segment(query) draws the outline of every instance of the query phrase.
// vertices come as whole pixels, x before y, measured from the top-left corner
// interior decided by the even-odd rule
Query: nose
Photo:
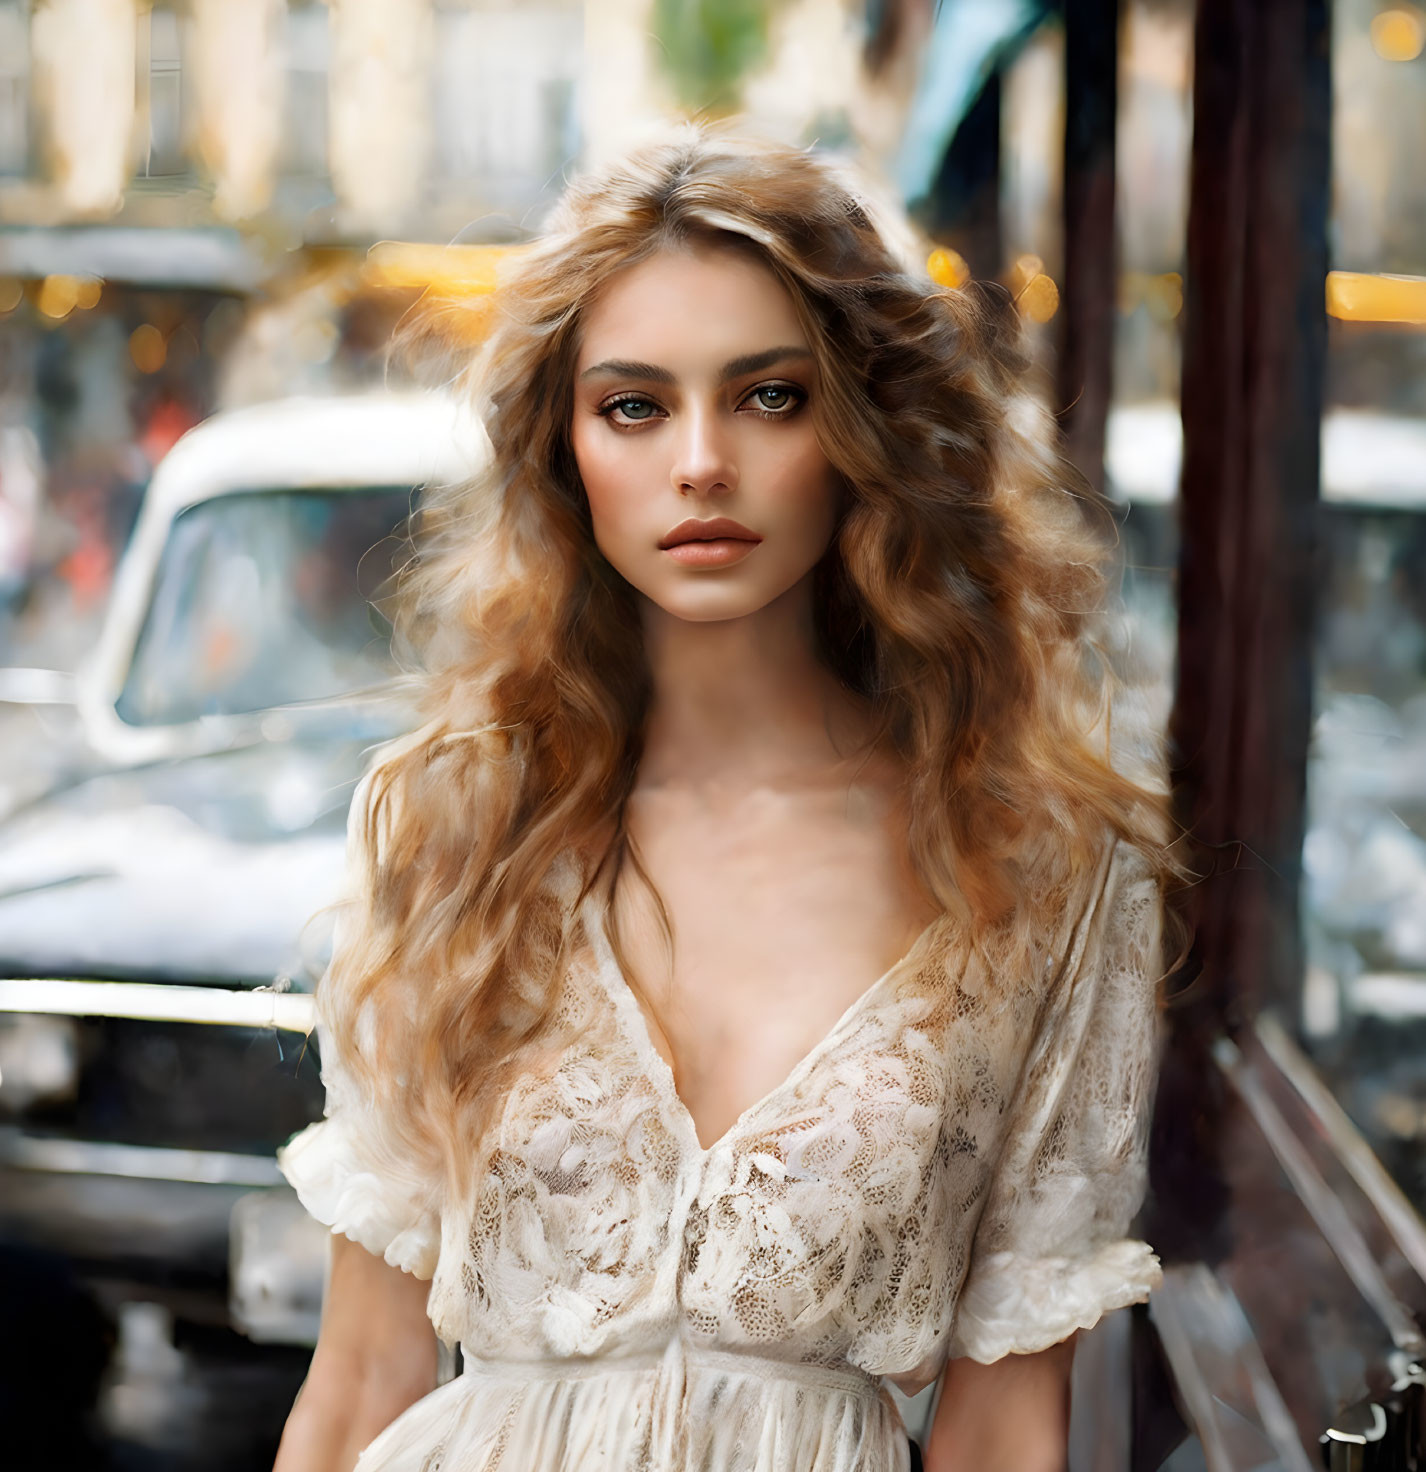
[[[729,436],[720,424],[716,408],[694,405],[683,414],[674,439],[674,456],[671,466],[671,479],[674,489],[683,495],[733,491],[737,484],[737,471]]]

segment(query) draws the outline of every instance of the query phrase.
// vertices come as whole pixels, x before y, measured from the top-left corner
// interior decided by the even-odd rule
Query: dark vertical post
[[[1266,1000],[1294,995],[1302,967],[1298,904],[1311,704],[1311,655],[1319,534],[1320,429],[1326,337],[1325,295],[1331,102],[1329,0],[1200,0],[1197,27],[1182,408],[1184,439],[1181,522],[1179,674],[1173,722],[1180,817],[1218,876],[1196,891],[1198,952],[1226,1023],[1234,1027]]]
[[[1105,435],[1112,385],[1113,332],[1117,295],[1117,262],[1115,220],[1115,179],[1119,0],[1065,0],[1065,121],[1063,190],[1064,288],[1061,301],[1057,396],[1067,455],[1097,490],[1103,491]]]
[[[1325,302],[1331,101],[1329,0],[1200,0],[1196,22],[1193,143],[1188,227],[1182,406],[1184,436],[1179,583],[1179,660],[1172,730],[1176,806],[1204,881],[1186,895],[1200,971],[1192,1005],[1178,1009],[1161,1081],[1154,1147],[1155,1192],[1167,1251],[1212,1258],[1219,1228],[1211,1038],[1247,1022],[1263,1003],[1296,997],[1302,968],[1298,902],[1311,705],[1311,650],[1319,550],[1319,448],[1326,335]]]

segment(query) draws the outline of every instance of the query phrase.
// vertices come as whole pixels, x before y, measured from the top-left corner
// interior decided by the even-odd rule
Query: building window
[[[517,206],[560,186],[560,171],[578,147],[576,115],[578,78],[582,60],[582,11],[574,5],[544,4],[505,8],[448,4],[436,10],[436,45],[434,63],[434,159],[437,184],[496,206]]]
[[[181,47],[181,26],[175,9],[154,5],[140,31],[140,73],[147,83],[139,92],[147,114],[147,146],[142,172],[147,178],[186,174],[188,166],[185,150],[184,86]]]
[[[320,178],[328,173],[328,104],[330,61],[329,11],[326,5],[313,3],[290,5],[286,15],[287,82],[280,172],[290,177]]]
[[[0,0],[0,176],[26,176],[30,168],[29,78],[30,65],[28,21],[28,5],[18,0]]]

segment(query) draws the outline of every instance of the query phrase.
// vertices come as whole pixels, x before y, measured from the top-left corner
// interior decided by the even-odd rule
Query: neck
[[[816,656],[810,576],[769,604],[742,618],[701,622],[679,619],[645,599],[642,624],[654,691],[647,723],[638,784],[641,788],[706,789],[802,786],[851,767],[864,755],[870,727],[867,705],[845,689]]]

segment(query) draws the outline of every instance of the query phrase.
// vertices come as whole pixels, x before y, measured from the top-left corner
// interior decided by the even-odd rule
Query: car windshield
[[[392,674],[388,623],[368,601],[399,565],[407,547],[402,531],[413,504],[410,487],[239,491],[196,504],[175,517],[161,560],[148,612],[116,711],[132,725],[170,725],[208,716],[249,713],[291,703],[336,697],[380,682]]]

